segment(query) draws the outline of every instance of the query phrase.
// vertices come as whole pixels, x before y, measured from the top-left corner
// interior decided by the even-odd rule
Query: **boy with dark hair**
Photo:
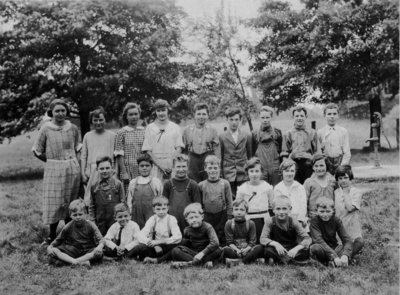
[[[251,158],[252,154],[252,137],[250,133],[244,131],[239,128],[242,118],[242,112],[240,108],[236,107],[231,107],[226,110],[225,114],[228,124],[227,130],[219,136],[220,146],[222,177],[230,182],[231,190],[234,198],[235,198],[238,187],[247,180],[247,175],[245,171],[245,167],[247,160]]]
[[[92,220],[94,220],[102,234],[105,235],[110,227],[114,222],[114,208],[117,204],[125,201],[125,195],[123,186],[121,182],[112,176],[113,175],[112,160],[109,156],[103,156],[96,159],[97,170],[100,178],[90,187],[91,192],[89,206],[89,214]]]
[[[317,215],[311,219],[310,232],[313,242],[313,244],[310,248],[310,257],[323,263],[333,267],[347,267],[352,253],[353,244],[343,225],[342,221],[334,215],[334,203],[332,199],[324,197],[322,197],[317,200]],[[340,245],[337,240],[337,235],[341,240],[342,244]]]
[[[302,184],[303,184],[305,180],[311,176],[313,172],[311,159],[313,154],[320,152],[320,148],[316,130],[306,128],[307,111],[305,107],[299,105],[293,109],[292,114],[294,121],[294,125],[292,129],[287,131],[284,135],[281,155],[285,158],[291,158],[297,163],[297,170],[295,180]]]
[[[207,174],[203,170],[205,158],[209,155],[216,155],[219,151],[219,143],[218,134],[215,128],[206,123],[209,117],[209,109],[207,104],[203,103],[197,103],[194,107],[194,117],[195,123],[186,127],[183,132],[183,142],[185,146],[185,153],[188,153],[189,161],[188,174],[190,178],[194,180],[198,183],[207,178]]]

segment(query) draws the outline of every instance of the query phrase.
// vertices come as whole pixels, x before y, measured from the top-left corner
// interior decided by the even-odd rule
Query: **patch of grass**
[[[359,258],[359,265],[343,269],[329,269],[325,267],[300,266],[270,267],[263,265],[248,265],[241,267],[228,268],[217,266],[211,270],[200,268],[191,268],[179,270],[171,270],[168,264],[156,265],[145,265],[131,261],[124,261],[120,263],[105,263],[94,266],[90,270],[80,267],[55,267],[47,265],[46,249],[40,248],[40,244],[48,234],[48,228],[41,223],[41,180],[20,181],[9,181],[0,183],[0,215],[13,214],[13,218],[8,218],[0,223],[0,236],[2,241],[8,240],[17,249],[10,251],[2,251],[3,256],[0,260],[0,276],[2,280],[0,287],[0,294],[175,294],[316,294],[398,294],[399,282],[399,190],[398,183],[363,182],[356,185],[369,191],[364,195],[361,216],[366,247]]]

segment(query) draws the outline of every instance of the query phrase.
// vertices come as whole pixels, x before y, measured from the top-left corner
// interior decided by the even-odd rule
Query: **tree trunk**
[[[370,113],[370,123],[377,123],[376,121],[376,117],[374,116],[374,112],[380,112],[378,113],[382,114],[381,100],[379,94],[375,94],[369,101]],[[378,138],[379,148],[380,146],[380,133],[381,127],[379,124],[378,128]],[[370,139],[372,136],[372,128],[370,124]],[[373,142],[370,142],[370,149],[373,150]],[[381,122],[378,123],[380,124]]]
[[[86,133],[90,131],[89,113],[91,113],[87,110],[81,110],[81,109],[79,110],[80,124],[81,135],[83,139],[83,137]]]

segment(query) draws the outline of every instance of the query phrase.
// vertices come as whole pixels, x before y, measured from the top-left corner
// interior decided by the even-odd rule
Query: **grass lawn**
[[[329,269],[324,267],[300,266],[272,267],[262,265],[228,268],[219,265],[214,269],[192,268],[180,270],[171,270],[168,265],[159,265],[153,266],[127,261],[120,263],[105,263],[92,267],[92,269],[67,267],[58,268],[47,265],[45,256],[38,246],[47,234],[47,228],[41,224],[41,180],[27,180],[25,181],[0,181],[0,233],[1,241],[9,241],[16,249],[4,242],[0,242],[0,294],[266,294],[398,294],[399,282],[399,183],[383,181],[368,183],[359,182],[355,185],[366,190],[362,204],[362,217],[363,231],[366,245],[357,265],[344,269]]]

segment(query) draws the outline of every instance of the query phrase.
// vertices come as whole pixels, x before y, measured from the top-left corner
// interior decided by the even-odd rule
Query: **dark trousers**
[[[251,220],[255,223],[256,231],[256,239],[257,237],[256,243],[259,244],[260,242],[260,238],[262,231],[262,230],[264,226],[264,218],[251,218],[251,215],[249,215]]]
[[[312,163],[311,159],[294,159],[297,165],[297,169],[295,177],[295,180],[299,182],[301,184],[303,184],[307,178],[311,177],[312,173],[313,175]]]
[[[330,260],[330,258],[327,253],[320,244],[312,244],[310,248],[310,254],[311,258],[315,259],[321,262],[322,263],[327,264]],[[343,254],[343,252],[344,248],[343,245],[339,245],[334,249],[336,253],[340,258]]]
[[[326,161],[327,170],[330,174],[334,176],[335,174],[336,169],[340,166],[343,156],[338,156],[340,157],[326,157],[325,161]]]
[[[237,189],[240,185],[244,183],[246,181],[238,181],[236,180],[232,182],[229,182],[230,184],[232,195],[233,200],[237,199],[236,198]]]
[[[227,219],[227,214],[226,210],[216,213],[210,213],[204,212],[204,221],[210,223],[213,227],[215,230],[219,240],[220,246],[224,246],[226,243],[225,234],[224,230]]]
[[[223,249],[224,257],[227,258],[233,259],[237,259],[241,258],[244,264],[250,263],[254,261],[258,258],[259,258],[263,257],[264,251],[264,247],[261,245],[256,245],[243,257],[238,255],[233,249],[228,246],[224,247]]]
[[[141,261],[146,257],[157,258],[158,263],[160,263],[173,260],[172,259],[171,252],[177,245],[178,244],[168,244],[158,245],[159,249],[161,249],[160,253],[156,251],[155,247],[150,247],[144,244],[138,244],[140,245],[136,246],[131,250],[127,253],[127,257],[132,258],[137,258]]]
[[[185,246],[176,246],[172,251],[172,259],[175,261],[183,261],[188,262],[193,261],[194,256],[198,254],[200,252],[197,252]],[[216,250],[204,256],[202,260],[201,259],[201,263],[205,263],[209,261],[216,261],[221,259],[222,257],[222,252],[221,248],[218,247]]]
[[[275,262],[279,263],[283,263],[285,259],[284,258],[285,256],[283,257],[279,255],[274,246],[266,246],[265,248],[265,252],[264,252],[266,259],[270,258],[274,259]],[[309,253],[308,249],[301,249],[297,254],[293,260],[298,261],[304,261],[308,259],[309,259]]]

